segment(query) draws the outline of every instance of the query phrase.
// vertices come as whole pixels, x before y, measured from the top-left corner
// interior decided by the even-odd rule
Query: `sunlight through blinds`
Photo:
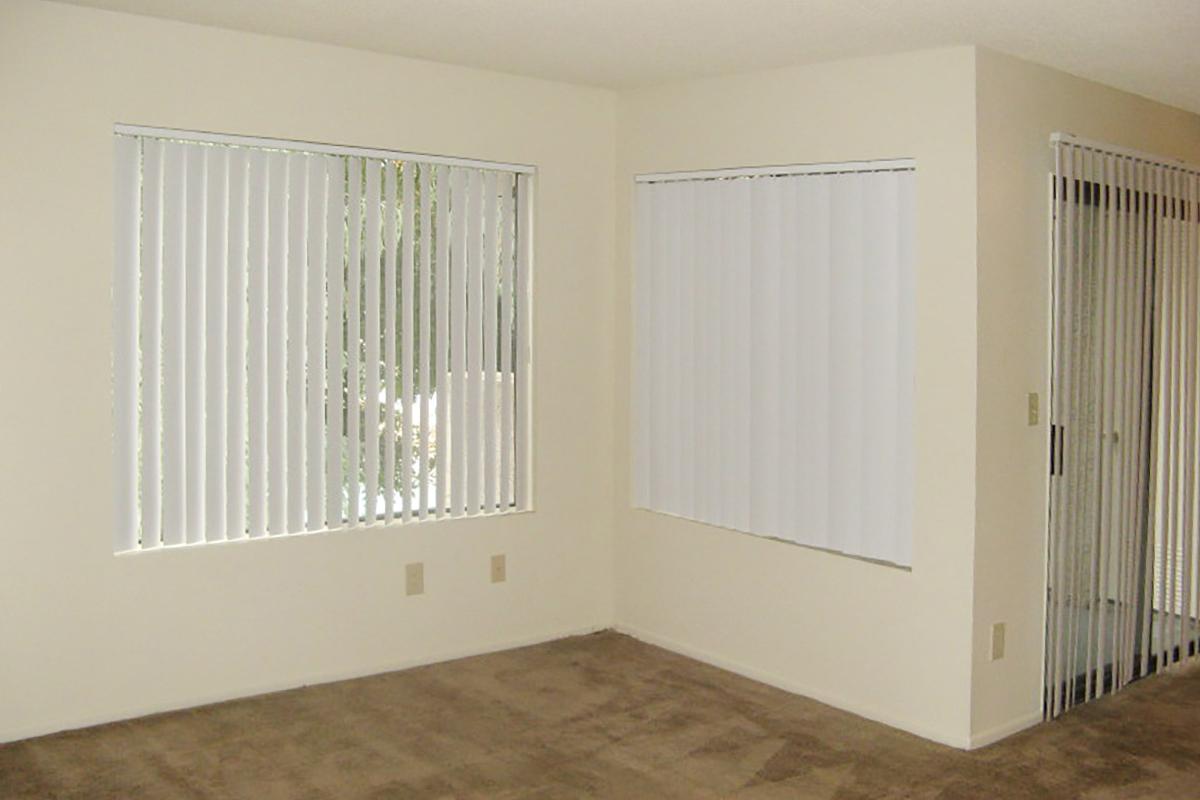
[[[119,126],[115,138],[113,327],[115,548],[118,552],[449,516],[492,514],[529,508],[529,489],[531,171],[526,167],[298,143]]]
[[[1052,196],[1054,273],[1051,466],[1044,693],[1044,715],[1052,718],[1080,703],[1122,689],[1131,681],[1194,657],[1200,640],[1200,492],[1197,488],[1200,405],[1200,171],[1185,165],[1057,133],[1052,139],[1055,161]]]

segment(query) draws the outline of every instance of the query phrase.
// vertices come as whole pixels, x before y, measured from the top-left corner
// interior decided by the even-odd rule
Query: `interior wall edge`
[[[0,4],[0,107],[23,110],[0,126],[0,174],[28,190],[0,198],[0,233],[10,260],[39,276],[38,283],[0,298],[0,362],[37,390],[0,393],[0,411],[16,423],[0,428],[0,470],[10,498],[0,575],[0,737],[25,736],[318,681],[354,676],[606,627],[612,619],[612,248],[615,94],[607,90],[40,0],[3,0]],[[113,272],[113,125],[119,121],[537,164],[536,288],[533,366],[535,509],[528,514],[366,528],[328,536],[280,537],[229,547],[117,558],[112,551],[111,289]],[[404,564],[425,563],[428,591],[418,599],[406,595]],[[498,586],[489,581],[488,558],[507,555],[507,581]]]
[[[930,741],[964,750],[972,748],[972,739],[965,735],[953,735],[899,718],[880,709],[829,693],[819,688],[802,685],[786,677],[711,652],[667,636],[663,636],[637,626],[618,622],[612,629],[646,643],[788,692],[920,737]]]
[[[1041,723],[1044,715],[1038,712],[1017,717],[1010,721],[979,732],[972,732],[969,737],[969,743],[967,749],[971,750],[985,747]]]
[[[774,675],[776,685],[960,748],[969,744],[973,537],[975,513],[976,237],[975,49],[959,46],[690,80],[625,91],[618,97],[617,254],[617,431],[623,434],[616,448],[618,629],[647,631],[753,675]],[[788,546],[759,537],[728,535],[688,521],[638,512],[630,507],[629,394],[632,292],[632,185],[637,174],[715,168],[731,164],[798,164],[902,157],[917,159],[916,479],[913,572],[893,575],[843,557]],[[887,669],[868,669],[877,659],[844,659],[839,653],[887,653]]]
[[[456,649],[411,659],[390,662],[346,670],[318,672],[297,680],[258,682],[227,691],[200,693],[171,705],[150,704],[140,708],[130,708],[117,715],[98,715],[62,719],[31,727],[7,729],[0,728],[0,744],[105,724],[116,723],[166,713],[293,690],[311,686],[345,681],[531,646],[572,637],[588,635],[614,628],[606,622],[587,626],[557,630],[544,634],[486,643],[473,647]]]
[[[1054,165],[1050,137],[1056,131],[1195,163],[1200,162],[1200,115],[980,46],[977,50],[976,88],[978,197],[977,466],[974,564],[972,568],[971,735],[982,740],[1041,715],[1044,662],[1049,449],[1050,329],[1050,183]],[[991,625],[1006,623],[1005,656],[997,660],[990,659]],[[1026,396],[1035,391],[1041,398],[1038,425],[1027,425]]]

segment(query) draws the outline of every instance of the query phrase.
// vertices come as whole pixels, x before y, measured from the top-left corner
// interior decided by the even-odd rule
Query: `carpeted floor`
[[[1200,798],[1200,671],[1160,676],[988,748],[966,754],[727,673],[614,633],[603,633],[401,672],[263,696],[0,746],[0,798],[87,798],[235,798],[304,800],[450,797],[541,798],[992,798]]]

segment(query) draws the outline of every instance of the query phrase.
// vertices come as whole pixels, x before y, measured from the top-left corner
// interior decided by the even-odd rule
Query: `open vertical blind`
[[[1194,168],[1059,134],[1054,140],[1054,336],[1045,708],[1048,717],[1194,655],[1200,631],[1198,468],[1200,404],[1200,228],[1200,173]]]
[[[122,551],[449,516],[488,514],[527,507],[529,496],[530,174],[488,165],[265,140],[123,129],[115,135],[114,403],[115,407],[116,551]]]
[[[903,565],[911,564],[913,468],[914,164],[903,161],[774,170],[647,176],[636,184],[633,499],[636,506],[728,528]]]

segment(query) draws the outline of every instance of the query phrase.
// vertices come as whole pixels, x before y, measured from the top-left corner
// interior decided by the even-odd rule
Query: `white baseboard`
[[[578,628],[573,628],[492,643],[355,669],[314,673],[297,679],[246,685],[230,690],[196,694],[174,703],[137,707],[109,714],[85,715],[75,718],[53,721],[40,725],[11,729],[0,729],[0,744],[103,724],[259,695],[397,671],[421,666],[523,647],[575,636],[586,635],[610,629],[608,625],[600,624]]]
[[[225,692],[202,693],[173,704],[141,707],[114,714],[87,716],[26,728],[0,731],[0,744],[70,730],[303,687],[363,677],[528,646],[611,629],[648,643],[789,692],[800,695],[933,741],[960,749],[973,749],[986,746],[1041,722],[1041,713],[1021,718],[966,737],[956,737],[917,726],[871,708],[800,685],[795,682],[659,635],[623,624],[613,626],[597,625],[568,629],[455,650],[358,669],[315,673],[302,679],[249,685]]]
[[[613,629],[642,641],[719,668],[775,687],[791,693],[807,697],[828,705],[944,745],[965,750],[973,746],[972,739],[966,735],[961,736],[949,735],[942,731],[931,730],[894,717],[884,712],[819,691],[771,673],[725,658],[695,647],[624,624],[617,623]]]
[[[975,749],[984,747],[1040,723],[1043,719],[1043,715],[1039,713],[1028,715],[971,735],[968,749]]]

